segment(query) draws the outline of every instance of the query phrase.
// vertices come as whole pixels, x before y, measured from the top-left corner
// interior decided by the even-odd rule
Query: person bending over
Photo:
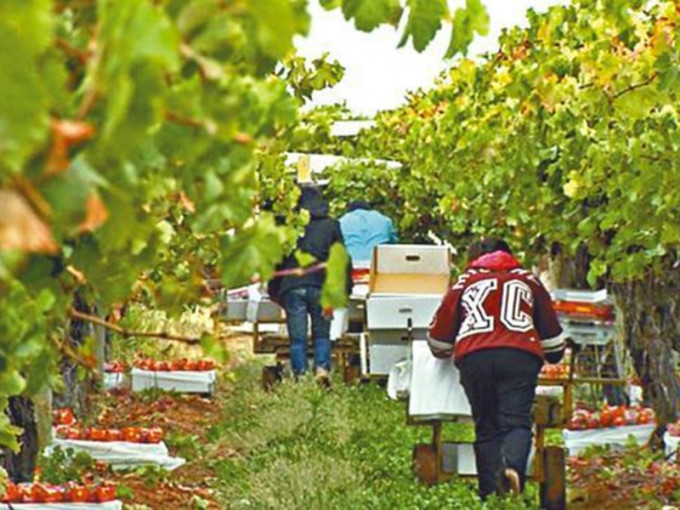
[[[476,436],[474,448],[478,474],[479,494],[482,501],[494,492],[502,493],[509,492],[520,493],[524,487],[526,469],[532,441],[532,406],[539,372],[544,361],[555,364],[561,360],[565,345],[560,326],[548,292],[532,273],[522,268],[505,242],[498,239],[485,239],[472,245],[470,249],[471,262],[446,295],[435,314],[429,329],[428,342],[433,355],[439,358],[454,357],[454,362],[460,371],[460,378],[471,407]]]

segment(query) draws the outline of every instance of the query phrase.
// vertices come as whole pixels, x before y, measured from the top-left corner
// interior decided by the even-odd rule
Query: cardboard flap
[[[413,294],[436,295],[443,295],[448,291],[450,278],[448,272],[445,274],[424,274],[402,273],[375,273],[370,290],[371,294],[387,294],[396,295]]]

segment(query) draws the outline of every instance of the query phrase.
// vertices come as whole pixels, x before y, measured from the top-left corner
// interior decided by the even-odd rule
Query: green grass
[[[481,508],[496,509],[535,508],[535,488],[529,487],[527,498],[531,503],[520,501],[492,501],[482,507],[476,497],[476,480],[456,480],[430,488],[417,482],[411,470],[411,450],[417,442],[430,442],[431,427],[405,425],[405,403],[389,400],[384,389],[373,383],[349,387],[336,380],[331,391],[322,390],[310,379],[297,382],[285,381],[272,392],[263,392],[259,387],[260,367],[254,363],[239,368],[227,391],[224,421],[207,432],[212,445],[208,456],[218,475],[217,489],[225,507],[231,508],[324,509],[418,509],[427,508],[470,509]],[[451,424],[445,427],[444,439],[472,439],[470,425]]]

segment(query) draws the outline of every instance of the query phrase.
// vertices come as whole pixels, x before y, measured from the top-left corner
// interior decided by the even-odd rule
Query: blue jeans
[[[476,439],[474,446],[478,475],[480,498],[484,499],[496,490],[496,480],[499,473],[506,467],[515,469],[520,477],[521,486],[524,486],[526,469],[532,441],[532,417],[531,412],[538,375],[543,362],[537,357],[521,350],[500,348],[477,351],[467,355],[459,363],[461,382],[470,403],[475,426]]]
[[[331,359],[330,319],[325,317],[320,303],[321,289],[313,286],[307,286],[290,289],[282,297],[285,312],[288,332],[291,343],[290,354],[292,370],[296,376],[307,372],[308,314],[311,318],[314,353],[314,369],[320,367],[330,371]]]

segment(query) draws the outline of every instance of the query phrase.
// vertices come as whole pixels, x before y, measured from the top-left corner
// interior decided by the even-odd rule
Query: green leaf
[[[346,292],[347,286],[347,267],[349,263],[349,257],[345,248],[339,243],[335,243],[331,248],[327,264],[326,277],[322,290],[321,303],[324,308],[341,308],[346,305],[348,297]]]
[[[284,254],[283,247],[283,232],[275,226],[272,216],[267,214],[254,225],[232,236],[228,235],[223,237],[221,255],[221,280],[229,288],[246,284],[251,280],[252,276],[259,273],[263,281],[269,279],[273,273],[275,264],[281,260]]]
[[[403,47],[411,36],[413,39],[413,45],[416,50],[420,52],[426,48],[437,32],[441,27],[441,21],[449,12],[446,0],[408,0],[409,12],[408,20],[399,47]]]
[[[367,32],[370,32],[380,25],[386,23],[396,25],[400,19],[402,11],[399,0],[342,0],[342,10],[344,17],[348,20],[353,19],[357,29]]]
[[[284,56],[293,46],[293,37],[298,34],[305,35],[309,27],[309,17],[306,12],[302,15],[296,11],[295,3],[288,0],[251,0],[250,5],[250,10],[256,25],[257,39],[263,52],[274,59],[278,59]]]
[[[300,267],[307,267],[313,264],[317,260],[314,256],[309,253],[305,252],[301,250],[295,250],[295,257]]]
[[[459,8],[455,12],[452,24],[452,31],[449,46],[445,55],[446,58],[451,58],[459,53],[467,54],[467,49],[474,38],[474,34],[485,35],[488,33],[489,23],[489,17],[483,5],[480,0],[467,0],[465,9]]]
[[[26,388],[26,380],[21,376],[17,370],[6,370],[0,373],[0,387],[5,395],[19,395]]]

